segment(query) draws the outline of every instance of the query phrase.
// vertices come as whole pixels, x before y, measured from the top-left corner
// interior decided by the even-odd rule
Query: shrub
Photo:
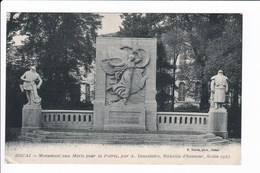
[[[198,106],[191,104],[193,103],[187,102],[175,108],[175,112],[199,112],[199,110]]]

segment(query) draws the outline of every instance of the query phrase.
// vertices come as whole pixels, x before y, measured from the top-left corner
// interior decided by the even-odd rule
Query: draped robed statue
[[[224,103],[225,103],[226,94],[228,91],[228,79],[227,77],[223,75],[223,71],[221,70],[219,70],[217,75],[213,76],[211,79],[211,107],[218,108],[222,108]]]

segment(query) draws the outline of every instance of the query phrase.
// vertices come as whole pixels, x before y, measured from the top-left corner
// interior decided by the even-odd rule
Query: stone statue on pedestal
[[[210,107],[213,108],[223,108],[223,104],[225,103],[226,94],[228,91],[228,79],[227,77],[223,75],[223,71],[221,70],[219,70],[217,75],[213,76],[211,79],[211,88]]]
[[[38,73],[36,72],[36,68],[35,66],[31,66],[30,70],[26,72],[21,76],[21,80],[23,80],[24,81],[22,87],[21,85],[21,90],[26,92],[26,95],[28,102],[26,105],[35,105],[39,106],[41,103],[41,99],[38,94],[37,89],[39,89],[42,83],[42,80]],[[38,85],[36,85],[36,81],[38,80],[39,81]]]

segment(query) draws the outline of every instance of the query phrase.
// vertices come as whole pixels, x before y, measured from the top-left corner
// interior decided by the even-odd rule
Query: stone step
[[[115,138],[117,137],[111,138],[98,138],[100,137],[92,138],[75,138],[71,137],[61,138],[63,137],[58,138],[51,136],[49,136],[44,139],[49,139],[66,140],[77,140],[94,141],[99,141],[97,140],[106,141],[122,141],[127,142],[127,143],[132,141],[137,142],[168,142],[174,142],[178,141],[183,142],[188,141],[192,141],[197,142],[195,141],[200,141],[202,140],[194,139],[164,139],[164,140],[156,138],[157,137],[148,139],[146,138]]]
[[[25,136],[23,135],[19,137],[19,139],[24,141],[31,142],[41,142],[42,138],[36,138],[38,137],[34,138],[36,137]]]
[[[229,143],[229,140],[223,139],[222,140],[216,141],[211,142],[211,144],[217,145],[221,145]]]
[[[99,134],[108,133],[131,134],[170,134],[187,135],[197,135],[206,134],[206,133],[190,131],[189,132],[185,131],[155,131],[137,130],[130,130],[126,131],[118,130],[86,130],[80,129],[76,130],[70,129],[69,130],[63,129],[44,129],[42,130],[34,130],[33,133],[42,134],[75,134],[80,135],[89,133],[93,134],[95,133]]]
[[[177,136],[166,138],[162,138],[155,136],[151,137],[137,136],[126,137],[122,136],[79,136],[65,136],[47,135],[39,135],[31,133],[32,134],[26,134],[26,137],[33,138],[49,139],[66,140],[77,140],[92,141],[96,141],[101,139],[103,141],[132,141],[139,142],[137,141],[144,142],[144,141],[151,142],[159,142],[163,141],[165,142],[169,142],[184,141],[182,142],[189,141],[200,141],[203,139],[201,138],[187,138],[175,137]]]
[[[150,138],[151,137],[168,138],[192,138],[190,139],[197,138],[201,139],[203,138],[207,138],[214,137],[214,135],[213,134],[209,134],[201,133],[194,135],[196,134],[188,134],[191,132],[186,132],[186,134],[182,132],[168,133],[144,133],[134,133],[130,132],[126,133],[112,132],[108,131],[104,132],[90,132],[88,131],[84,133],[80,132],[54,132],[39,130],[37,130],[33,132],[34,134],[47,135],[51,135],[57,137],[69,136],[80,137],[88,137],[99,136],[108,137],[106,136],[112,137],[114,136],[126,138],[129,137],[139,138],[142,137]]]
[[[154,145],[158,144],[171,145],[207,145],[207,143],[199,141],[167,141],[169,142],[161,141],[130,141],[112,140],[107,141],[101,140],[87,140],[79,139],[75,140],[67,139],[66,140],[62,139],[41,139],[41,142],[52,143],[79,143],[96,144],[118,144],[123,145],[121,144],[134,145]]]
[[[100,138],[94,139],[88,140],[90,139],[74,138],[76,139],[68,138],[54,138],[48,137],[50,138],[45,138],[45,136],[39,136],[32,134],[27,134],[26,136],[22,136],[19,138],[26,141],[39,142],[46,142],[61,143],[65,142],[72,143],[90,143],[109,144],[121,144],[125,143],[129,144],[133,143],[132,144],[153,143],[151,144],[166,142],[186,142],[183,140],[171,140],[167,141],[157,140],[145,140],[141,138],[137,140],[121,139],[105,139],[107,140]]]
[[[217,137],[215,137],[207,138],[207,140],[206,138],[207,142],[216,142],[224,139],[220,137],[215,136]]]
[[[105,139],[129,139],[127,140],[134,139],[142,139],[149,140],[154,138],[162,140],[180,139],[185,140],[199,140],[206,139],[209,137],[202,135],[193,136],[185,135],[150,135],[142,134],[144,135],[136,134],[93,134],[89,133],[91,134],[79,135],[66,135],[58,134],[42,135],[38,135],[48,138],[52,138],[65,139],[69,139],[71,138],[75,139],[79,138],[90,139],[96,139],[100,138]]]
[[[41,134],[30,133],[26,133],[25,136],[35,138],[46,138],[47,135]]]
[[[169,138],[161,138],[157,136],[153,136],[153,138],[149,137],[141,136],[133,136],[129,137],[121,136],[98,136],[94,135],[82,136],[69,136],[45,135],[40,135],[32,133],[27,133],[24,137],[28,138],[29,139],[33,138],[50,139],[56,139],[61,140],[59,139],[68,140],[75,140],[79,139],[86,140],[100,140],[98,139],[107,140],[131,140],[150,141],[154,141],[156,140],[161,141],[162,139],[165,141],[187,141],[185,140],[194,141],[198,141],[205,140],[200,137],[196,138],[189,138],[187,135],[186,138],[185,138],[178,136],[173,136]]]
[[[62,132],[42,130],[36,130],[31,133],[26,133],[23,137],[22,135],[20,139],[27,141],[35,142],[58,143],[78,143],[101,144],[125,144],[130,145],[135,144],[139,145],[140,144],[149,144],[153,145],[158,144],[173,145],[199,145],[216,144],[220,144],[224,140],[220,137],[217,137],[212,134],[199,133],[185,132],[151,132],[147,133],[147,131],[141,133],[140,131],[136,132],[128,132],[120,133],[117,131],[101,131],[103,132],[91,131],[80,132],[70,131]]]

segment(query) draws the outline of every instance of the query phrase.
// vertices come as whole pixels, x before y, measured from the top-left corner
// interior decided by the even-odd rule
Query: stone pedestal
[[[157,104],[155,99],[156,91],[156,60],[157,42],[155,38],[124,38],[98,37],[96,41],[96,65],[95,88],[96,88],[94,106],[94,117],[93,128],[102,130],[146,130],[153,131],[157,130],[156,124],[157,110]],[[132,82],[138,85],[141,80],[135,80],[138,78],[143,79],[144,75],[148,77],[145,82],[145,85],[139,90],[133,93],[131,93],[127,100],[127,104],[123,102],[123,99],[115,102],[114,101],[116,94],[108,90],[111,83],[116,83],[120,81],[124,71],[120,71],[117,81],[115,79],[115,75],[110,71],[105,69],[102,65],[105,61],[110,61],[113,59],[117,59],[117,61],[111,61],[117,63],[128,61],[128,56],[135,51],[140,51],[142,60],[139,65],[143,63],[147,64],[142,67],[136,67],[131,78]],[[146,63],[147,58],[150,60]],[[128,80],[126,84],[130,83]],[[129,86],[133,88],[133,85]]]
[[[228,114],[226,109],[224,108],[211,108],[209,112],[209,132],[215,134],[216,136],[220,136],[227,140],[228,137],[227,126]]]
[[[24,105],[22,111],[22,134],[24,134],[40,128],[41,126],[41,114],[42,110],[40,106],[32,105]]]

